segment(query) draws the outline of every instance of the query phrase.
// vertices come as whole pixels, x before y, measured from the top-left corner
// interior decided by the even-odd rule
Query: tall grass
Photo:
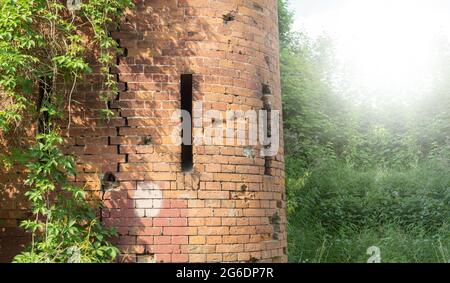
[[[329,161],[324,165],[309,171],[288,172],[287,184],[288,190],[288,227],[289,257],[291,262],[366,262],[370,255],[366,254],[368,247],[375,246],[380,248],[382,262],[450,262],[450,175],[447,165],[434,161],[424,162],[418,167],[406,170],[358,169],[337,161]],[[289,160],[288,164],[295,163],[295,160]]]

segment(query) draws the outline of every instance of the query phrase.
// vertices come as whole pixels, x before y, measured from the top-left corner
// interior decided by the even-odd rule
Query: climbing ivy
[[[99,69],[103,78],[103,85],[98,97],[106,104],[117,92],[117,80],[110,70],[115,64],[115,59],[120,51],[118,44],[110,35],[124,10],[132,5],[132,0],[85,0],[81,2],[77,0],[64,1],[60,0],[0,0],[0,128],[1,136],[7,136],[18,127],[27,123],[28,119],[39,122],[37,133],[27,150],[10,150],[11,154],[0,157],[5,167],[23,165],[27,174],[25,185],[29,188],[25,194],[30,202],[33,217],[22,222],[20,226],[31,232],[32,240],[28,248],[14,258],[14,262],[110,262],[116,258],[118,251],[107,239],[116,234],[113,229],[105,228],[97,218],[95,206],[87,200],[83,188],[71,185],[69,179],[75,174],[74,157],[63,154],[61,150],[64,141],[62,123],[64,117],[68,118],[66,128],[70,128],[70,114],[72,95],[83,78],[94,69]],[[104,115],[108,118],[113,114],[105,106]],[[89,54],[96,54],[96,60],[87,60]],[[75,3],[80,4],[77,10],[69,9]],[[25,136],[17,136],[17,139],[29,139]]]

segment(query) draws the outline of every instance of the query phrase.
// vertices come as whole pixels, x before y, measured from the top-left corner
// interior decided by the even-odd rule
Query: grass
[[[403,262],[408,263],[431,262],[450,262],[450,175],[446,165],[435,161],[425,163],[420,166],[406,170],[387,170],[375,169],[359,170],[340,162],[329,162],[325,165],[309,171],[294,174],[288,171],[287,185],[288,189],[288,252],[290,262],[367,262],[369,255],[366,250],[373,245],[381,249],[381,262]]]

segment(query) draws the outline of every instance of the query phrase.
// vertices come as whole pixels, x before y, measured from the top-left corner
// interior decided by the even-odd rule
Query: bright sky
[[[419,88],[427,88],[430,71],[433,67],[433,46],[438,35],[445,35],[450,37],[450,0],[290,0],[291,6],[296,12],[295,30],[306,32],[312,36],[318,36],[324,32],[337,40],[338,58],[354,73],[355,81],[371,91],[380,93],[388,90],[397,90],[396,95],[409,95]]]

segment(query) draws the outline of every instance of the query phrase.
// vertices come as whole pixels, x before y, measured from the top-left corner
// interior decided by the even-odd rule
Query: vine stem
[[[69,94],[68,103],[68,122],[67,131],[69,131],[71,126],[72,116],[72,108],[71,110],[72,102],[72,97],[77,81],[77,76],[78,75],[74,74],[74,80]]]

